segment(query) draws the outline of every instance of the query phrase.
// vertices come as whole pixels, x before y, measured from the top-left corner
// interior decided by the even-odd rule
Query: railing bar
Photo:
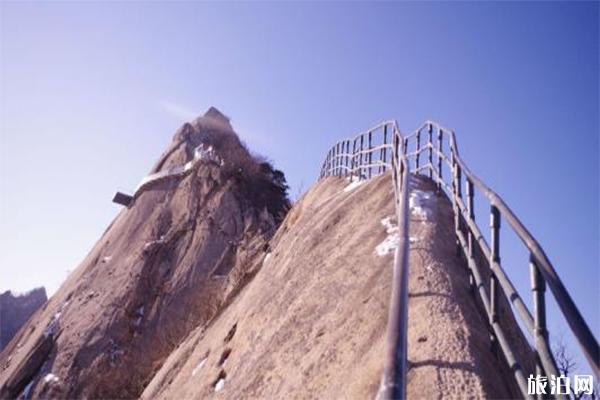
[[[346,175],[347,167],[347,161],[348,155],[347,157],[347,152],[345,151],[346,143],[347,142],[343,141],[339,144],[341,144],[341,150],[340,154],[342,154],[342,159],[341,157],[340,163],[342,168],[340,168],[340,176],[344,176]]]
[[[453,163],[453,198],[452,198],[454,217],[455,232],[458,232],[460,229],[460,221],[461,213],[458,207],[458,200],[462,195],[459,182],[460,178],[460,174],[459,167],[456,163]],[[461,247],[457,237],[456,240],[456,254],[459,258],[461,254]]]
[[[351,180],[354,179],[354,174],[356,163],[356,159],[355,161],[357,148],[356,141],[356,137],[353,141],[353,148],[351,162],[351,170],[350,168],[351,174]]]
[[[366,149],[361,152],[360,151],[355,154],[357,154],[361,153],[364,154],[368,154],[385,147],[386,148],[390,148],[391,150],[391,146],[389,144],[387,145],[382,145],[373,147],[371,150]],[[336,157],[342,157],[346,155],[347,154],[342,150],[338,155],[337,153]]]
[[[332,163],[331,170],[331,175],[334,176],[335,176],[335,171],[337,159],[336,146],[334,145],[332,150],[331,163]]]
[[[424,144],[420,149],[419,151],[415,151],[407,153],[407,158],[415,157],[419,157],[420,159],[420,153],[427,151],[429,147],[427,144]],[[435,152],[435,149],[434,150]]]
[[[362,180],[363,178],[363,157],[364,139],[364,135],[361,135],[360,138],[359,164],[360,168],[361,168],[359,171],[359,180]]]
[[[423,165],[414,171],[414,173],[418,173],[419,172],[422,170],[426,170],[430,168],[430,164],[425,164]]]
[[[536,375],[546,376],[550,375],[559,376],[558,369],[555,361],[548,344],[548,333],[546,321],[546,307],[545,298],[546,284],[536,264],[534,256],[530,254],[530,271],[531,287],[533,295],[534,321],[535,328],[533,333],[537,359],[536,362]]]
[[[452,162],[450,158],[448,158],[448,156],[434,147],[431,147],[432,150],[438,158],[440,158],[447,163],[447,164],[451,169],[452,167]]]
[[[529,310],[516,290],[514,286],[499,263],[494,262],[489,266],[495,275],[506,296],[517,311],[528,330],[532,335],[534,330],[534,325],[533,318]],[[467,225],[468,233],[472,235],[472,240],[477,242],[484,258],[489,260],[491,257],[491,251],[486,241],[478,227],[474,221],[474,213],[472,219],[462,211],[461,213]],[[459,197],[457,201],[459,208],[463,205],[462,201]],[[469,189],[467,184],[467,197]]]
[[[429,176],[431,180],[433,177],[433,147],[432,130],[433,127],[430,123],[428,126],[428,150],[429,148],[428,159],[429,164],[431,167],[429,172]]]
[[[537,260],[540,271],[551,291],[564,317],[579,343],[588,362],[597,378],[600,378],[600,348],[596,339],[553,267],[540,245],[507,205],[497,194],[490,189],[470,171],[461,159],[457,156],[457,161],[460,165],[465,175],[479,188],[492,204],[496,206],[517,235]],[[456,147],[454,135],[452,131],[451,136],[452,147]],[[455,150],[458,155],[458,150]]]
[[[353,169],[354,171],[359,170],[362,168],[366,168],[371,167],[375,168],[383,166],[387,167],[391,167],[392,166],[388,163],[384,163],[377,161],[375,161],[371,164],[365,164],[362,166],[358,166]],[[341,169],[339,170],[345,170],[352,171],[350,168],[342,165],[338,167]],[[378,176],[382,174],[376,174],[373,176]]]
[[[442,158],[443,150],[442,152],[443,136],[443,130],[439,129],[438,128],[438,133],[437,137],[438,141],[438,173],[439,177],[438,186],[438,190],[442,188],[441,187],[440,182],[443,182],[442,160]]]
[[[499,343],[501,349],[509,365],[509,369],[512,370],[522,395],[526,398],[531,398],[527,391],[527,383],[520,365],[507,341],[499,322],[494,322],[491,327]],[[479,271],[474,258],[469,258],[468,263],[474,278],[475,284],[487,315],[491,316],[491,307],[480,272]],[[466,246],[464,235],[460,231],[458,236],[462,246]]]
[[[498,281],[493,269],[492,266],[500,263],[500,214],[497,208],[492,205],[490,212],[490,223],[491,251],[489,260],[490,270],[490,296],[491,312],[489,316],[489,320],[490,326],[498,322],[499,304],[498,285]],[[496,338],[492,336],[492,345],[496,347]]]
[[[336,145],[336,149],[335,166],[334,174],[335,176],[339,176],[340,167],[341,161],[342,163],[343,158],[339,156],[341,152],[340,150],[341,144],[339,141]]]
[[[420,131],[417,131],[416,136],[416,151],[414,152],[415,154],[415,166],[417,171],[419,170],[420,158],[421,144],[420,135]],[[410,157],[410,153],[406,156],[409,157]]]
[[[387,149],[388,143],[387,145],[388,126],[386,125],[384,125],[383,129],[383,133],[384,137],[383,146],[381,151],[383,152],[383,162],[386,163],[387,159]],[[386,170],[386,166],[382,167],[382,171],[385,172]]]
[[[409,244],[408,235],[409,231],[408,204],[408,183],[409,167],[405,157],[400,158],[398,150],[399,140],[394,134],[394,141],[393,166],[397,192],[398,182],[402,190],[398,194],[399,203],[396,209],[399,229],[399,243],[395,253],[391,296],[386,334],[387,340],[386,355],[383,378],[379,397],[385,399],[406,399],[407,359],[407,337],[408,333],[407,324],[408,292],[408,260]],[[400,168],[400,177],[396,177],[396,171]]]
[[[368,151],[369,149],[368,156],[368,164],[370,165],[372,162],[372,131],[369,131],[368,134]],[[368,169],[368,178],[371,178],[372,176],[372,169],[370,166]]]

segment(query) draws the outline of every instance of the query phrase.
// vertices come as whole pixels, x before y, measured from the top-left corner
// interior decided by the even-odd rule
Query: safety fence
[[[379,397],[387,399],[405,398],[407,365],[407,330],[409,229],[408,178],[409,173],[428,175],[452,201],[457,249],[458,253],[466,259],[467,271],[473,292],[478,294],[489,324],[493,348],[500,349],[524,399],[530,397],[524,369],[517,353],[500,322],[500,290],[511,304],[508,311],[519,316],[525,329],[532,339],[536,373],[543,376],[560,376],[550,346],[546,321],[546,287],[548,287],[597,378],[599,374],[600,353],[598,343],[540,245],[502,199],[471,172],[460,157],[454,132],[432,121],[427,121],[409,135],[402,135],[395,121],[386,121],[352,138],[340,141],[330,148],[322,165],[320,177],[341,176],[362,180],[377,176],[391,169],[392,173],[400,241],[395,255],[391,298],[388,319],[384,368]],[[533,297],[533,315],[520,296],[501,263],[500,230],[502,220],[506,221],[508,227],[520,240],[529,254],[529,272]],[[475,204],[476,192],[489,204],[490,221],[489,244],[475,218]]]

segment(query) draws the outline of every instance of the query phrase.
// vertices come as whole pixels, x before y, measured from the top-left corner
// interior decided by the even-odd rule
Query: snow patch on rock
[[[217,392],[224,388],[225,379],[221,377],[215,385],[215,392]]]
[[[202,142],[194,151],[194,161],[203,159],[206,160],[213,161],[221,166],[224,164],[222,159],[216,155],[216,154],[212,145],[206,146]],[[190,166],[188,169],[193,167],[193,162],[191,162]]]
[[[53,316],[51,320],[45,329],[43,333],[44,337],[46,338],[51,335],[55,335],[57,333],[59,325],[59,320],[64,310],[69,303],[68,301],[63,301],[59,307],[59,309]]]
[[[409,201],[409,205],[411,213],[413,216],[422,221],[430,221],[433,217],[434,195],[431,191],[413,190],[410,194]]]
[[[58,382],[59,380],[59,378],[55,375],[51,373],[48,373],[44,378],[44,382],[47,383],[54,382]]]
[[[206,362],[207,361],[207,357],[205,357],[199,362],[192,372],[192,374],[190,375],[194,376],[200,371]]]
[[[165,235],[161,235],[159,239],[150,241],[150,242],[145,243],[143,250],[144,252],[148,252],[158,246],[164,243],[165,239]]]
[[[384,256],[392,252],[397,248],[399,241],[399,227],[392,222],[392,217],[387,217],[381,220],[381,224],[386,228],[388,235],[381,243],[376,246],[375,251],[378,256]]]
[[[350,182],[343,190],[345,192],[349,192],[355,189],[367,181],[365,180],[360,180],[359,177],[352,177],[352,178],[347,180]]]

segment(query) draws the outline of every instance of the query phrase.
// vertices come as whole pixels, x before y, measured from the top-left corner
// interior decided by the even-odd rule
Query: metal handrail
[[[600,376],[599,362],[600,358],[600,351],[596,340],[584,319],[542,248],[533,236],[498,194],[493,191],[472,173],[460,156],[455,133],[451,130],[443,127],[432,121],[428,121],[412,135],[418,135],[418,131],[426,128],[431,131],[435,127],[442,137],[444,132],[449,133],[451,157],[454,163],[446,157],[447,164],[453,172],[453,185],[458,188],[457,179],[464,174],[469,184],[480,190],[490,203],[491,213],[498,213],[498,218],[504,217],[508,224],[523,243],[530,253],[530,259],[532,279],[532,291],[542,291],[546,288],[541,288],[536,275],[540,273],[544,283],[548,285],[562,313],[579,343],[588,362],[596,377]],[[545,306],[538,310],[534,310],[535,314],[543,313],[544,315],[536,315],[536,323],[532,331],[537,342],[542,341],[536,345],[538,352],[550,353],[545,323]],[[548,366],[554,361],[545,356],[541,361]],[[460,192],[449,193],[457,200],[462,200]],[[534,308],[538,308],[536,303],[546,303],[539,297],[534,303]],[[461,207],[460,213],[465,218],[465,209]],[[499,262],[491,265],[497,265],[497,269],[501,269]],[[524,321],[529,325],[526,316]],[[499,247],[499,243],[493,244]],[[498,220],[498,231],[500,221]]]
[[[408,210],[408,178],[410,170],[404,147],[404,141],[395,121],[385,121],[368,130],[353,137],[338,142],[330,148],[321,170],[320,178],[331,176],[348,176],[361,180],[380,175],[391,167],[395,199],[396,214],[399,230],[399,242],[395,252],[391,295],[386,337],[386,349],[383,374],[378,396],[383,399],[405,398],[407,367],[407,329],[408,279],[409,223]],[[383,139],[381,144],[373,145],[374,133],[383,133],[383,135],[376,135],[374,139]],[[391,135],[388,141],[388,131]],[[349,151],[352,143],[352,152]]]
[[[550,347],[546,323],[545,286],[549,286],[563,314],[580,345],[595,375],[599,377],[599,348],[596,340],[540,245],[501,198],[470,171],[459,155],[455,132],[432,121],[427,121],[409,135],[403,136],[395,121],[385,121],[368,130],[338,142],[331,147],[322,165],[320,178],[331,176],[356,176],[360,179],[378,176],[391,167],[400,240],[395,253],[394,271],[388,320],[384,372],[378,398],[404,398],[406,393],[406,354],[408,287],[408,235],[409,231],[408,204],[408,177],[411,172],[410,160],[414,161],[414,173],[429,172],[429,176],[452,200],[454,215],[457,250],[465,256],[473,288],[477,290],[488,318],[493,340],[502,351],[522,395],[529,398],[524,372],[499,321],[499,290],[503,291],[506,298],[515,309],[534,340],[536,372],[541,375],[559,375]],[[532,315],[502,267],[500,260],[500,222],[503,217],[530,252],[530,269],[534,310]],[[475,220],[474,207],[475,188],[479,190],[490,203],[491,244],[488,244]],[[487,262],[490,279],[487,288],[474,253],[477,247]],[[443,164],[451,170],[450,185],[443,177]],[[373,146],[373,138],[383,132],[383,144]],[[449,138],[449,155],[444,153],[444,134]],[[416,150],[408,153],[409,140],[416,140]],[[466,200],[462,194],[463,174],[466,181]],[[420,166],[423,153],[427,156],[427,162]],[[421,144],[422,133],[427,134],[425,143]],[[392,136],[388,142],[388,132]]]

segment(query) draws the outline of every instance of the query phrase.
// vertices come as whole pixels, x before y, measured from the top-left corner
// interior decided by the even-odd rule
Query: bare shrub
[[[582,399],[591,399],[589,400],[599,399],[600,386],[598,382],[594,382],[593,390],[590,395],[582,393],[576,394],[573,385],[574,374],[577,372],[578,366],[575,358],[569,350],[565,342],[563,335],[561,334],[555,344],[554,349],[554,356],[559,374],[570,378],[570,398],[575,400]]]
[[[252,155],[245,144],[239,138],[234,131],[225,129],[217,129],[213,128],[203,131],[202,141],[214,148],[216,153],[224,160],[223,174],[226,179],[235,179],[240,183],[241,197],[259,208],[266,208],[269,213],[273,215],[277,223],[282,221],[290,207],[288,196],[288,186],[283,172],[274,168],[272,164],[264,157],[260,155]]]

